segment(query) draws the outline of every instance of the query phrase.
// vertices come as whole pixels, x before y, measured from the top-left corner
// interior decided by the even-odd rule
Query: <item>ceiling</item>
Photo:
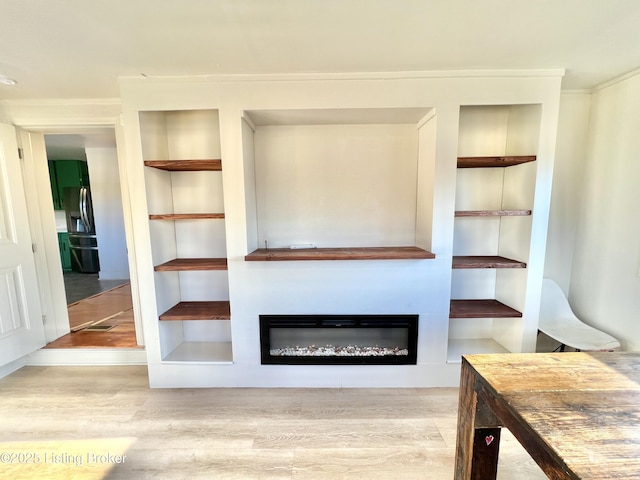
[[[566,68],[563,89],[587,89],[640,67],[640,2],[636,0],[152,0],[32,0],[26,1],[0,0],[0,73],[18,81],[16,86],[0,85],[0,100],[50,98],[118,98],[118,76],[154,76],[244,74],[373,72],[446,70]]]

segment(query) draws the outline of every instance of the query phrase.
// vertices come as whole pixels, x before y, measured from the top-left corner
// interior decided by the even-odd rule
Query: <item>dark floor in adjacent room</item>
[[[99,279],[99,274],[93,274],[73,272],[64,272],[64,276],[65,290],[67,298],[67,305],[71,304],[83,299],[113,288],[128,282],[128,279],[103,280]]]

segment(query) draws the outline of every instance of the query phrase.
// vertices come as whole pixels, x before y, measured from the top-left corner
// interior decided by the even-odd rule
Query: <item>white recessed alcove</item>
[[[256,237],[249,240],[250,248],[288,248],[294,245],[311,245],[319,248],[398,247],[417,246],[425,250],[431,248],[431,204],[433,193],[433,171],[435,148],[435,110],[427,107],[398,108],[250,110],[243,113],[249,127],[244,129],[245,145],[250,144],[253,149],[250,153],[255,166]]]

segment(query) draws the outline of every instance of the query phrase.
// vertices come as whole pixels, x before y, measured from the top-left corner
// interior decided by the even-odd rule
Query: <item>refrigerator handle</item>
[[[81,187],[80,192],[80,208],[81,220],[83,224],[84,228],[86,232],[91,232],[91,227],[89,223],[89,220],[87,212],[87,194],[86,187]]]
[[[79,191],[79,198],[78,202],[79,204],[80,218],[83,228],[87,229],[86,228],[86,224],[84,214],[84,206],[83,197],[84,199],[83,192],[83,187],[81,187]]]
[[[89,192],[87,188],[88,187],[83,187],[84,189],[84,213],[86,221],[87,229],[88,233],[93,231],[92,219],[90,213],[90,206],[89,202],[90,202]]]

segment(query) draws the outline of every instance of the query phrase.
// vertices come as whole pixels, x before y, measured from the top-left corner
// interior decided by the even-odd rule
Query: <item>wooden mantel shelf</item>
[[[230,305],[228,301],[191,301],[189,302],[181,302],[176,305],[160,316],[159,319],[163,321],[192,320],[226,320],[230,319]]]
[[[178,258],[154,267],[154,271],[193,271],[216,270],[227,270],[227,258]]]
[[[504,167],[518,165],[524,163],[536,161],[536,155],[530,156],[499,156],[477,157],[458,157],[457,162],[457,168],[477,168],[500,167]]]
[[[163,170],[172,171],[220,171],[222,167],[220,159],[202,159],[198,160],[149,160],[144,162],[145,166],[151,167]]]
[[[452,269],[467,269],[490,268],[526,268],[526,263],[500,256],[453,256]]]
[[[451,300],[450,305],[450,318],[515,318],[522,317],[522,313],[496,300],[490,299],[472,300]]]
[[[273,249],[259,249],[245,256],[245,261],[292,261],[315,260],[389,260],[412,259],[435,259],[435,254],[420,248],[413,246],[407,247],[361,247],[339,248],[320,248],[298,249],[279,248]]]

